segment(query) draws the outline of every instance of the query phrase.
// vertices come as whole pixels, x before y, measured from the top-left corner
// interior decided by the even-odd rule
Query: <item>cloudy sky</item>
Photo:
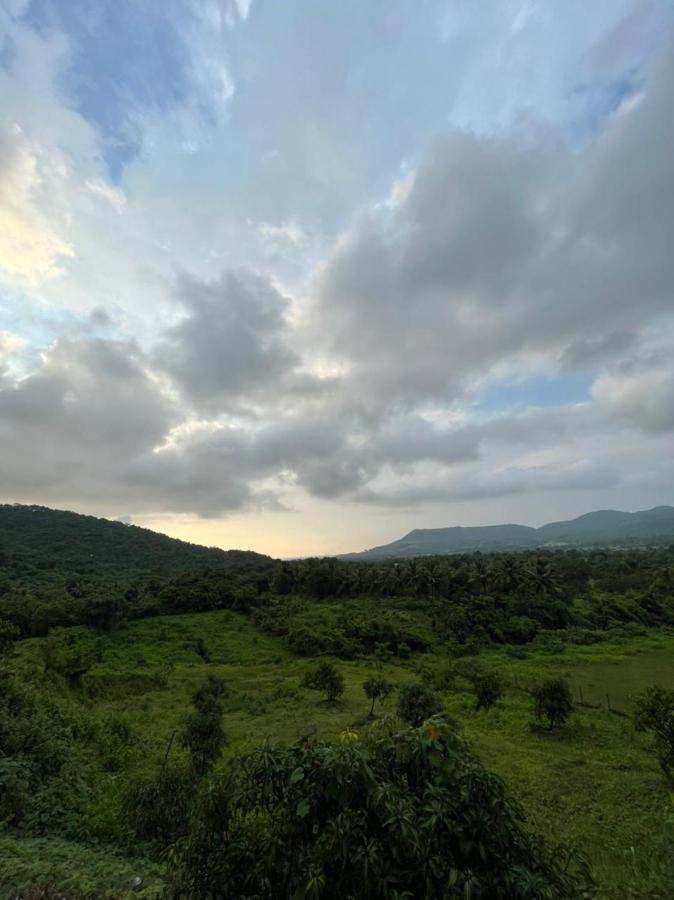
[[[44,504],[133,521],[189,540],[291,556],[356,550],[397,538],[412,528],[511,521],[536,524],[602,507],[637,509],[674,501],[674,2],[658,0],[339,0],[0,0],[0,501]]]

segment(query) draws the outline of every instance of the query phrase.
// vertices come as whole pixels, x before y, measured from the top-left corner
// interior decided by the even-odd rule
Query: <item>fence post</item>
[[[579,690],[580,704],[583,705],[584,705],[584,701],[582,689],[582,686],[579,685]]]
[[[606,695],[607,701],[607,708],[610,712],[611,710],[611,708],[610,697],[607,691]]]

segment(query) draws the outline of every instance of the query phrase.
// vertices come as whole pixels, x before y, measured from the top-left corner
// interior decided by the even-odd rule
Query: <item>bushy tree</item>
[[[344,680],[342,674],[338,671],[334,665],[328,662],[323,662],[306,674],[303,680],[303,685],[313,690],[321,691],[325,693],[327,702],[334,702],[344,693]]]
[[[392,683],[382,676],[375,676],[366,680],[363,684],[363,689],[366,697],[372,701],[369,715],[372,716],[374,712],[374,708],[376,700],[383,700],[392,692],[393,688]]]
[[[571,690],[566,680],[559,678],[552,678],[546,680],[532,689],[533,707],[534,716],[539,720],[546,721],[550,730],[562,725],[567,721],[573,710],[573,702]]]
[[[280,900],[298,897],[331,900],[360,897],[372,900],[408,897],[431,900],[507,898],[511,900],[576,900],[590,884],[587,867],[570,851],[549,845],[529,831],[520,808],[510,799],[500,779],[486,772],[461,738],[439,719],[419,729],[391,734],[381,728],[361,741],[356,734],[337,744],[304,740],[287,749],[267,745],[236,762],[228,772],[215,777],[197,797],[185,839],[175,847],[172,896]]]
[[[407,684],[400,687],[397,708],[397,713],[400,719],[412,726],[418,726],[427,719],[441,712],[442,704],[437,694],[431,688],[418,684]]]
[[[63,631],[54,631],[40,644],[40,648],[46,672],[55,672],[63,676],[71,687],[79,687],[82,683],[83,676],[92,668],[99,658],[99,649],[97,645],[88,641],[80,640],[73,634]]]
[[[0,661],[10,656],[13,650],[14,643],[18,638],[20,633],[18,627],[11,622],[4,619],[0,619]]]
[[[90,598],[84,606],[83,617],[84,622],[100,632],[107,633],[123,621],[126,613],[126,603],[122,598],[112,595]]]
[[[653,733],[656,754],[663,773],[670,784],[674,784],[674,691],[658,686],[653,686],[648,688],[637,697],[635,715],[635,725],[638,730]]]
[[[475,707],[476,711],[483,709],[490,709],[501,699],[504,693],[504,685],[503,680],[499,674],[495,672],[489,672],[475,679],[473,686],[475,697]]]
[[[209,675],[206,680],[195,692],[192,697],[193,711],[185,718],[180,737],[181,743],[187,750],[190,756],[191,767],[195,774],[200,777],[206,774],[218,759],[226,742],[222,721],[222,704],[221,699],[224,692],[224,685],[222,680],[213,675]]]
[[[138,839],[155,844],[162,848],[172,845],[184,835],[191,804],[194,798],[196,788],[193,773],[180,767],[164,766],[158,775],[141,775],[127,780],[122,800],[122,812],[124,820]]]

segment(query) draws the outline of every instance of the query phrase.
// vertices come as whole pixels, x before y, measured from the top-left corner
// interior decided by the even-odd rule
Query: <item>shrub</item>
[[[208,788],[198,795],[185,840],[177,844],[171,885],[173,897],[302,898],[317,897],[330,900],[356,896],[378,900],[394,897],[445,898],[508,898],[512,900],[576,900],[590,884],[587,866],[572,852],[549,844],[528,832],[521,809],[510,799],[500,779],[486,772],[464,742],[440,719],[420,729],[368,737],[364,743],[355,734],[335,745],[305,739],[290,748],[265,746],[236,762],[229,772],[213,779]]]
[[[456,671],[455,664],[450,662],[445,662],[436,667],[425,666],[420,669],[420,676],[423,683],[432,688],[438,691],[448,691],[454,686],[456,679]]]
[[[475,695],[475,707],[476,711],[492,708],[504,694],[504,686],[503,679],[495,672],[491,672],[477,678],[474,682],[473,687]]]
[[[383,700],[390,694],[393,689],[392,683],[382,676],[376,676],[366,680],[363,684],[363,689],[367,698],[372,701],[369,715],[373,716],[375,703],[379,699]]]
[[[75,635],[59,631],[50,634],[40,645],[40,649],[43,659],[45,671],[55,672],[63,676],[71,687],[79,687],[85,674],[89,671],[96,662],[99,655],[98,648],[89,642],[78,640]]]
[[[483,676],[486,672],[484,665],[475,657],[464,657],[457,660],[454,664],[454,670],[456,675],[472,683],[477,679]]]
[[[398,717],[410,725],[418,726],[427,719],[441,712],[442,704],[437,694],[431,689],[425,686],[417,684],[407,684],[400,687],[397,709]]]
[[[344,679],[333,664],[324,662],[306,674],[303,680],[303,685],[313,690],[325,692],[327,702],[335,702],[344,692]]]
[[[545,681],[532,689],[534,717],[538,720],[546,720],[549,730],[562,725],[567,721],[573,710],[573,702],[570,688],[566,680],[559,678],[552,678]]]
[[[198,656],[199,656],[206,662],[210,662],[210,655],[206,646],[202,638],[198,638],[195,645],[195,650]]]
[[[192,697],[193,710],[185,719],[180,736],[181,743],[189,752],[192,771],[200,778],[210,770],[221,754],[226,741],[222,723],[222,709],[221,698],[224,692],[223,682],[214,675],[209,675],[203,684],[195,692]]]
[[[538,631],[538,623],[530,618],[523,616],[513,616],[506,621],[502,629],[502,637],[506,642],[514,644],[525,644],[530,642],[535,638]]]
[[[638,730],[651,732],[654,737],[655,749],[659,763],[665,777],[670,784],[674,784],[674,691],[665,689],[659,686],[651,686],[638,696],[636,701],[635,724]]]
[[[172,845],[184,834],[191,802],[194,796],[195,782],[184,769],[173,767],[166,767],[157,775],[136,777],[128,779],[122,800],[122,815],[135,837],[143,841],[154,843],[163,848]]]

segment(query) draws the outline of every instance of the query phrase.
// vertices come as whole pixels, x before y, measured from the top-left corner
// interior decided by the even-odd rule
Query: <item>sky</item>
[[[340,0],[0,0],[0,501],[43,504],[140,524],[192,542],[291,556],[341,553],[386,543],[415,528],[516,522],[535,525],[601,508],[641,509],[674,501],[674,5],[668,0]]]

